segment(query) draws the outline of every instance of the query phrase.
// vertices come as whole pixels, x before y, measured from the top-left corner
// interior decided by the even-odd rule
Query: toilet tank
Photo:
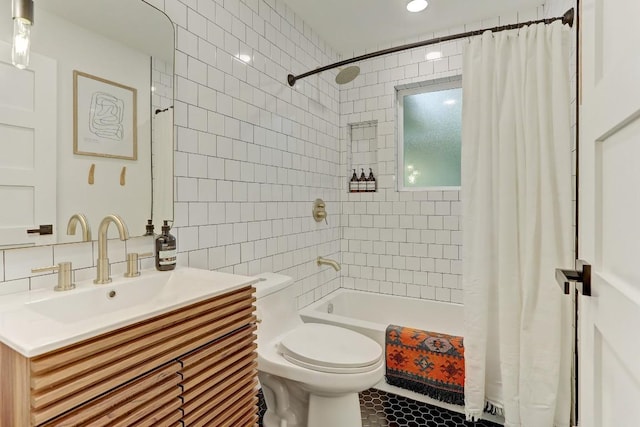
[[[291,277],[274,273],[262,273],[255,276],[262,279],[253,286],[257,289],[255,293],[256,299],[256,315],[259,321],[258,330],[258,344],[262,341],[269,340],[290,330],[303,323],[297,311],[296,292],[295,284]]]

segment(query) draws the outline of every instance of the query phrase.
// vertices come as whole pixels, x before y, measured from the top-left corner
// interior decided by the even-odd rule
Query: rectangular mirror
[[[0,217],[0,249],[6,248],[81,241],[81,233],[71,236],[66,235],[68,219],[75,213],[84,214],[94,232],[104,215],[115,213],[123,218],[132,236],[144,235],[147,219],[152,219],[158,229],[163,220],[173,221],[173,108],[174,26],[165,14],[142,0],[48,0],[35,2],[34,22],[31,34],[31,59],[28,69],[19,70],[11,65],[12,13],[11,0],[0,0],[0,126],[0,197],[4,202]],[[52,234],[27,233],[27,230],[39,230],[41,225],[52,225]]]

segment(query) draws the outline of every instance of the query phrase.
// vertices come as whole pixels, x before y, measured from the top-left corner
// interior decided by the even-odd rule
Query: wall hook
[[[123,166],[120,175],[120,184],[121,186],[125,186],[126,182],[126,166]]]
[[[95,177],[94,179],[95,173],[95,164],[91,164],[88,175],[88,183],[89,185],[93,185],[95,181]]]

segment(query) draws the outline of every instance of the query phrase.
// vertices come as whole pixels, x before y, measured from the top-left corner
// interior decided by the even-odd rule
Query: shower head
[[[357,66],[350,66],[340,70],[335,79],[335,82],[340,85],[346,84],[354,80],[358,76],[360,72],[360,68]]]

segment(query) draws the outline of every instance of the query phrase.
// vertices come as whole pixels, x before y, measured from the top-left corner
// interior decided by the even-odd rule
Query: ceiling
[[[345,58],[362,53],[364,49],[371,51],[379,49],[381,45],[389,47],[401,44],[408,39],[419,37],[432,32],[476,22],[503,14],[532,9],[543,4],[544,0],[429,0],[429,5],[423,12],[409,13],[406,9],[406,0],[284,0],[294,12],[298,15],[318,33],[321,38]]]

